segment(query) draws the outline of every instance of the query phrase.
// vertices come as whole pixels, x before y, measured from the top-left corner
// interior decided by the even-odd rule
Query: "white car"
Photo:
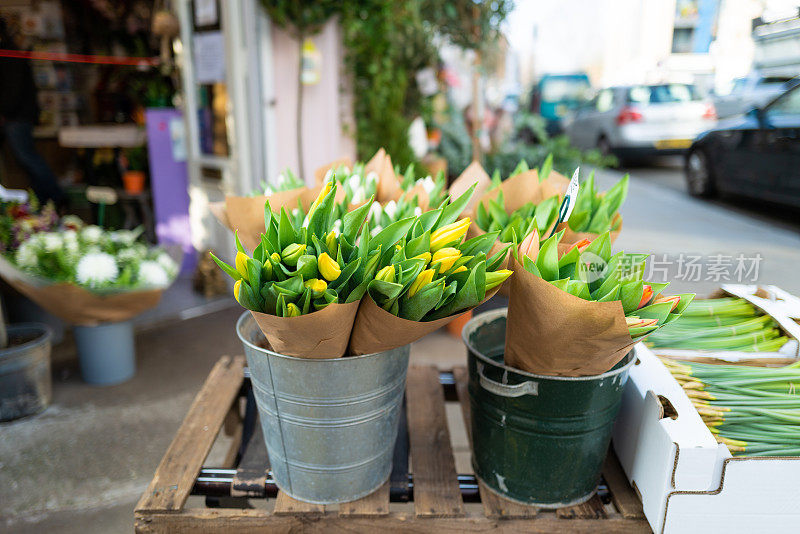
[[[715,126],[717,117],[714,105],[709,101],[701,98],[693,85],[681,83],[659,84],[610,87],[600,90],[595,97],[577,110],[565,123],[565,130],[573,145],[583,149],[596,148],[607,154],[613,154],[622,160],[643,158],[648,156],[681,154],[690,147],[697,135]]]

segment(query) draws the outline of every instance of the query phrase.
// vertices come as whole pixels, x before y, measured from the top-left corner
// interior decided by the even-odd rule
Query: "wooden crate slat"
[[[607,516],[602,502],[596,493],[589,500],[584,503],[570,507],[560,508],[556,510],[557,517],[565,519],[572,519],[576,518],[585,519],[605,519]]]
[[[326,534],[330,532],[378,532],[382,534],[429,533],[435,534],[487,533],[514,534],[522,532],[533,534],[592,534],[611,532],[618,534],[641,534],[651,532],[647,521],[618,518],[612,518],[601,521],[577,518],[569,521],[558,519],[555,514],[541,514],[535,519],[507,519],[498,522],[475,516],[445,519],[439,518],[415,519],[414,515],[394,513],[377,519],[343,517],[330,513],[313,519],[298,515],[274,516],[263,510],[251,509],[188,509],[179,514],[158,513],[138,514],[136,518],[135,531],[140,534],[195,533],[244,534],[282,532],[301,532],[311,534]]]
[[[383,486],[373,493],[367,496],[355,501],[344,503],[339,506],[339,515],[343,517],[372,517],[385,516],[389,514],[390,483],[387,481]]]
[[[447,425],[443,391],[439,382],[437,369],[432,366],[413,366],[409,368],[406,391],[408,424],[411,460],[414,477],[414,496],[415,512],[418,517],[457,517],[464,514],[463,504],[456,474],[454,458]]]
[[[137,504],[136,510],[155,510],[176,511],[182,508],[192,488],[199,471],[217,436],[243,381],[244,358],[240,356],[233,358],[226,356],[218,361],[212,369],[172,442],[157,468],[154,476],[147,489]]]
[[[610,491],[612,502],[623,517],[631,519],[642,519],[645,517],[642,506],[641,500],[631,486],[616,455],[611,450],[605,461],[603,469],[603,476]]]
[[[301,501],[294,499],[283,491],[279,491],[277,496],[273,513],[276,515],[292,515],[317,514],[324,513],[325,509],[325,505],[314,504]]]
[[[485,515],[490,518],[531,518],[536,516],[538,512],[537,507],[523,505],[504,498],[491,491],[480,480],[478,484]],[[457,392],[470,447],[472,447],[471,426],[471,409],[469,401],[468,382],[468,376],[466,368],[458,367],[453,369]]]

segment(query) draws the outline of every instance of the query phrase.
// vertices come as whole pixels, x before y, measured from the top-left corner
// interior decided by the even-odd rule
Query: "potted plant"
[[[147,155],[144,147],[134,147],[126,150],[125,156],[123,162],[125,169],[122,175],[122,179],[124,188],[127,193],[135,195],[143,192],[145,186],[147,165]]]

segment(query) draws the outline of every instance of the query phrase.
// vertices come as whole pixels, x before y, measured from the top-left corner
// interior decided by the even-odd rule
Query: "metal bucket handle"
[[[538,382],[534,381],[528,381],[512,385],[500,383],[490,379],[483,373],[484,365],[478,361],[477,366],[477,370],[481,387],[489,392],[499,396],[514,398],[526,395],[538,395]]]

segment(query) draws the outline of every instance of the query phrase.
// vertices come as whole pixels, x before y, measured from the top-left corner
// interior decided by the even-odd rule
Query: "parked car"
[[[564,132],[562,122],[566,116],[584,103],[588,98],[591,88],[588,76],[584,73],[576,73],[572,74],[543,74],[537,84],[532,89],[530,100],[530,109],[531,113],[542,116],[546,121],[547,134],[554,135]]]
[[[699,136],[692,145],[686,157],[685,167],[688,190],[693,196],[708,197],[718,192],[727,192],[792,206],[800,208],[800,87],[794,86],[762,108],[754,108],[747,114],[721,121],[717,127]]]
[[[745,77],[733,80],[730,93],[714,96],[714,104],[719,118],[724,118],[744,113],[755,107],[761,107],[775,98],[797,82],[795,78],[784,76],[765,76],[758,73],[752,73]]]
[[[565,130],[572,143],[582,149],[597,148],[607,154],[612,153],[622,160],[642,158],[657,155],[672,155],[685,152],[697,135],[716,124],[716,113],[712,103],[702,98],[693,85],[682,83],[610,87],[600,90],[594,98],[576,110],[575,114],[565,122]]]

